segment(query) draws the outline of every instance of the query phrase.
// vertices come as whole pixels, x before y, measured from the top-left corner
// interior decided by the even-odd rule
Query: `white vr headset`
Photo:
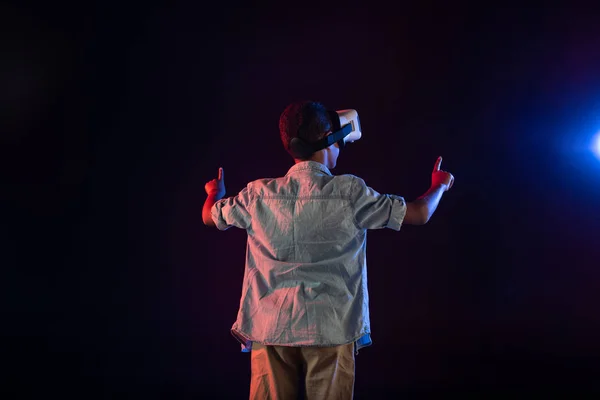
[[[347,143],[351,143],[361,138],[362,134],[359,117],[357,111],[353,109],[347,109],[335,111],[327,111],[332,124],[331,134],[318,141],[313,143],[309,143],[299,138],[293,138],[290,143],[290,149],[296,158],[300,159],[309,157],[315,152],[328,147],[337,142],[340,149],[344,148]]]

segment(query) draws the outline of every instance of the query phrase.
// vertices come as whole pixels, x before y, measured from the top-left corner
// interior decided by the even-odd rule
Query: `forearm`
[[[431,217],[435,211],[446,189],[445,185],[441,184],[431,186],[427,192],[426,192],[415,201],[415,203],[420,203],[424,214],[424,219],[425,223],[428,222]]]
[[[202,213],[202,218],[205,225],[208,226],[214,227],[215,225],[211,215],[211,210],[214,204],[224,197],[217,194],[209,194],[206,199],[203,206]]]

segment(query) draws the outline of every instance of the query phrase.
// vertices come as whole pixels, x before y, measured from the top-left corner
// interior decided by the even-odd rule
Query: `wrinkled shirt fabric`
[[[333,175],[325,165],[311,160],[294,164],[284,177],[254,180],[235,196],[218,200],[210,211],[218,229],[225,230],[233,226],[247,231],[246,261],[239,311],[230,332],[241,342],[242,351],[251,351],[252,341],[267,345],[296,346],[334,346],[355,342],[357,349],[372,344],[369,315],[369,299],[367,283],[366,245],[367,230],[386,228],[400,230],[406,211],[405,198],[389,194],[381,194],[366,185],[363,179],[353,175]]]

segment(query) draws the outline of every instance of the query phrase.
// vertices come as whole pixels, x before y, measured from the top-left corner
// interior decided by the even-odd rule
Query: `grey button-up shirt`
[[[403,197],[381,194],[367,186],[361,178],[351,175],[333,176],[325,165],[311,160],[295,164],[284,177],[252,181],[238,195],[218,201],[211,210],[213,219],[218,229],[225,230],[233,226],[247,230],[248,235],[245,272],[238,316],[232,327],[232,333],[242,344],[242,351],[250,350],[252,341],[267,345],[302,346],[333,346],[356,342],[359,348],[371,344],[366,261],[366,237],[368,229],[390,228],[399,231],[406,212],[406,205]]]

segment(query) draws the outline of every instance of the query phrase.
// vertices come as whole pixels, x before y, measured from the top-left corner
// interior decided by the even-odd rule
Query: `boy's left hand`
[[[205,184],[205,190],[208,195],[216,195],[216,197],[221,198],[225,195],[226,191],[224,181],[224,172],[223,168],[219,168],[218,178],[210,181]]]

